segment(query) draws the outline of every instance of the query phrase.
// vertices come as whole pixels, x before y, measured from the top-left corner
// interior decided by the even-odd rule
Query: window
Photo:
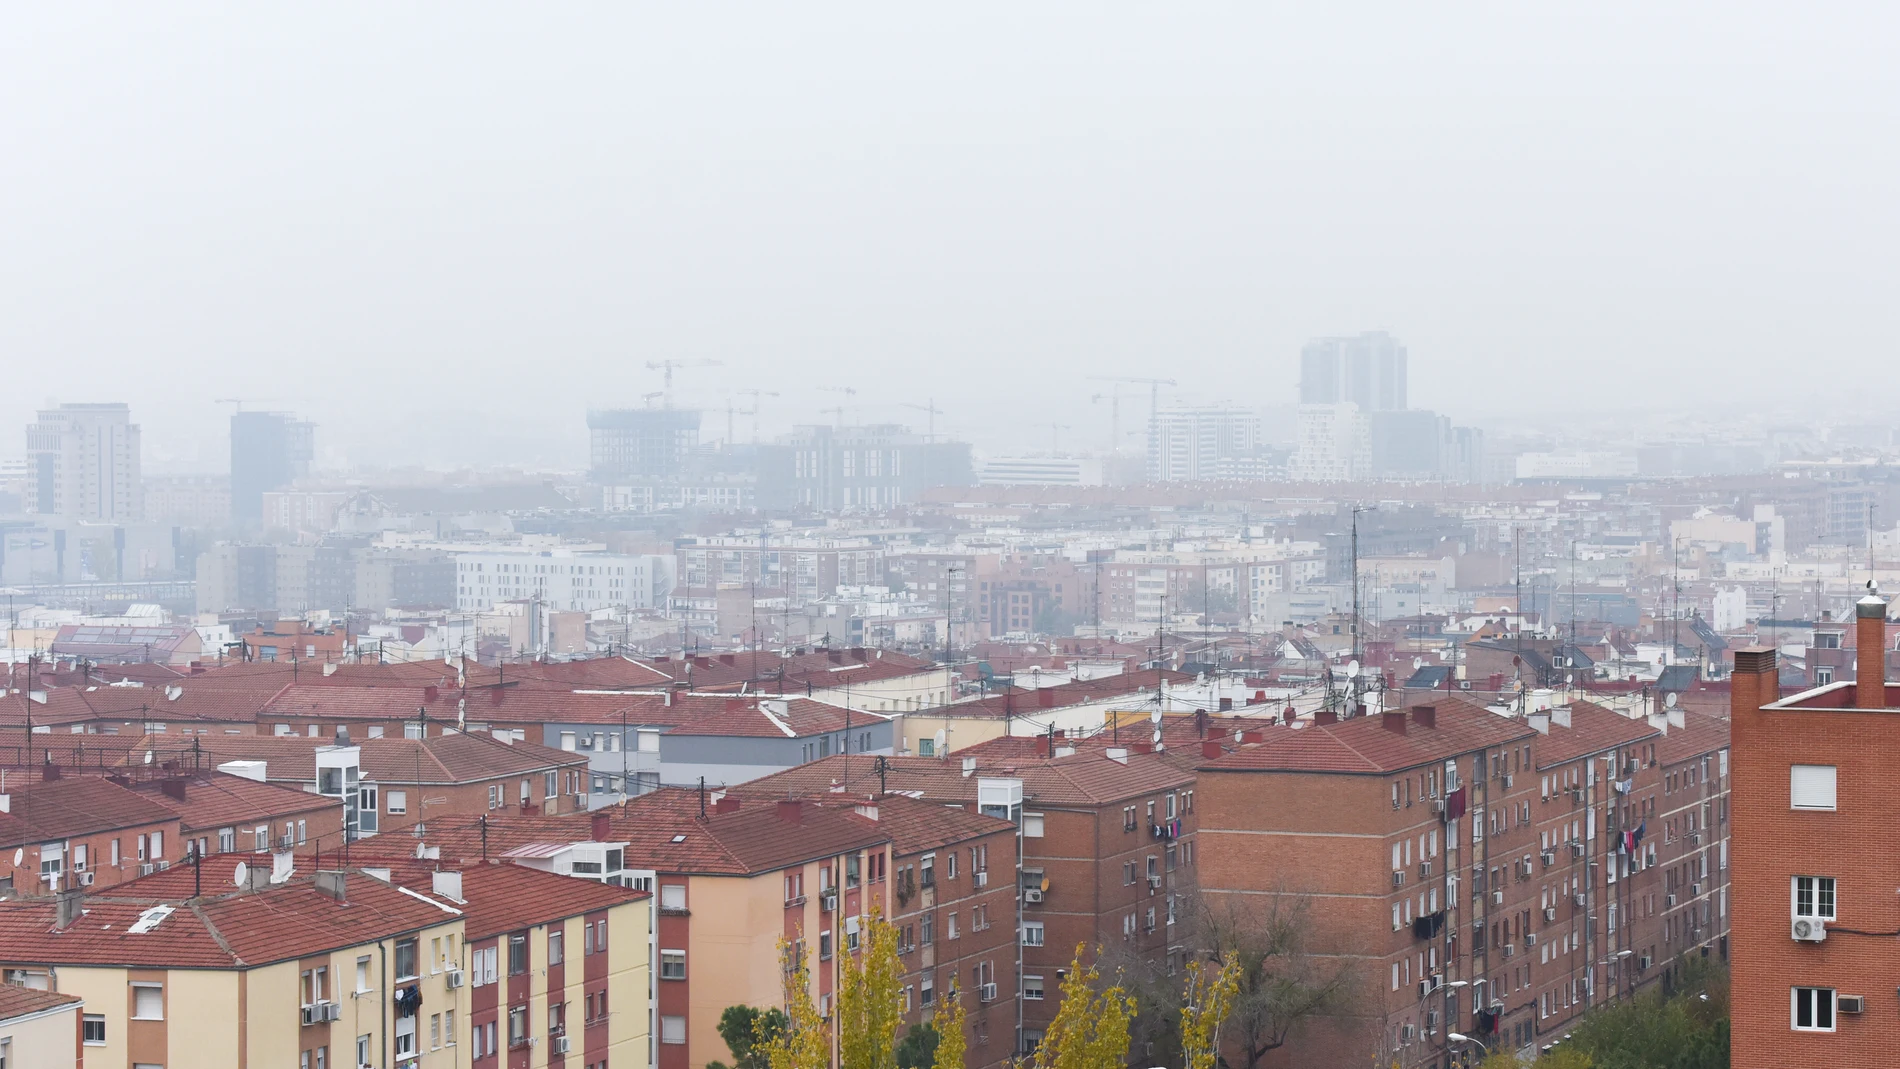
[[[517,1006],[510,1009],[508,1015],[508,1040],[510,1048],[526,1045],[529,1039],[528,1020],[528,1012],[526,1006]]]
[[[406,814],[406,791],[391,790],[386,792],[387,810],[389,814]]]
[[[83,1042],[88,1045],[102,1045],[106,1043],[106,1022],[104,1014],[85,1014],[83,1020]]]
[[[1044,996],[1044,985],[1042,976],[1031,976],[1025,975],[1023,979],[1021,993],[1021,997],[1026,1000],[1042,1000]]]
[[[564,932],[557,929],[549,932],[548,937],[548,965],[562,964],[564,960]]]
[[[661,1039],[662,1044],[684,1044],[686,1040],[686,1020],[684,1016],[667,1016],[663,1015],[660,1019]]]
[[[1022,929],[1022,945],[1027,946],[1039,947],[1044,945],[1045,926],[1043,922],[1025,922]]]
[[[415,938],[401,939],[396,943],[395,966],[398,980],[414,979],[419,975],[418,942]]]
[[[508,937],[508,974],[511,976],[524,974],[528,969],[527,939],[525,934],[513,934]]]
[[[544,774],[544,798],[549,799],[555,798],[559,793],[559,775],[557,771],[549,771]]]
[[[1044,837],[1044,815],[1039,813],[1024,813],[1022,828],[1024,837]]]
[[[361,1066],[370,1064],[369,1060],[371,1056],[371,1042],[372,1036],[368,1034],[358,1035],[356,1042],[357,1064]]]
[[[1792,990],[1792,1027],[1796,1030],[1819,1031],[1834,1031],[1835,989],[1796,987]]]
[[[687,908],[686,899],[686,886],[682,884],[663,884],[661,888],[660,903],[662,909],[677,910],[683,910]]]
[[[134,1000],[133,1020],[164,1020],[164,1012],[163,987],[158,984],[133,984]]]
[[[1831,921],[1835,919],[1836,881],[1832,877],[1798,876],[1793,878],[1793,917],[1816,918]]]
[[[684,950],[662,950],[660,975],[662,980],[686,980],[686,955]]]
[[[1837,766],[1807,765],[1791,765],[1791,809],[1835,811],[1837,795]]]
[[[367,955],[356,958],[356,970],[355,991],[360,994],[370,990],[369,978],[371,958]]]
[[[444,1011],[444,1043],[448,1046],[453,1046],[457,1043],[455,1020],[456,1022],[456,1011],[452,1009]],[[366,1059],[362,1064],[368,1064]]]

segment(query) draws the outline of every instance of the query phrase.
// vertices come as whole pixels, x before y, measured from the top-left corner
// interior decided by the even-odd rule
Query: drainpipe
[[[389,1019],[390,993],[388,985],[387,952],[387,940],[380,940],[378,945],[379,953],[380,985],[379,990],[381,1033],[384,1066],[389,1066],[393,1064],[390,1058],[391,1048],[391,1039],[389,1027]]]

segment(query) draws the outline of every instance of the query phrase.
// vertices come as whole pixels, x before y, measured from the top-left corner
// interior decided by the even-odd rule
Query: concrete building
[[[1301,354],[1300,401],[1302,405],[1353,403],[1366,412],[1403,410],[1408,408],[1407,353],[1403,345],[1386,332],[1369,332],[1351,337],[1320,338],[1307,343]]]
[[[699,410],[668,408],[592,410],[587,417],[590,436],[590,471],[593,481],[612,484],[631,480],[671,480],[680,474],[688,457],[698,445],[701,417]]]
[[[1260,450],[1261,428],[1258,413],[1235,406],[1163,407],[1150,416],[1147,476],[1152,482],[1209,481],[1243,477]]]
[[[1098,486],[1105,483],[1101,461],[1092,458],[1052,456],[997,456],[986,458],[976,468],[977,485],[996,486],[1025,485]]]
[[[1354,402],[1333,403],[1300,405],[1297,417],[1297,445],[1289,465],[1289,474],[1295,481],[1316,482],[1363,482],[1371,477],[1373,459],[1370,423],[1364,411]]]
[[[1828,1065],[1868,1067],[1889,1063],[1900,1044],[1900,1026],[1891,1013],[1893,973],[1887,940],[1875,934],[1900,928],[1900,904],[1893,892],[1889,851],[1867,847],[1884,841],[1900,810],[1891,787],[1891,755],[1900,741],[1900,696],[1886,679],[1886,601],[1871,593],[1856,603],[1857,676],[1782,698],[1774,650],[1754,648],[1737,651],[1730,683],[1734,738],[1732,1054],[1735,1065]]]
[[[973,485],[975,480],[969,443],[930,440],[898,424],[838,426],[806,425],[759,450],[758,507],[766,509],[804,509],[826,511],[889,508],[918,501],[927,490],[937,487]]]
[[[82,1016],[83,998],[12,984],[0,986],[0,1069],[17,1066],[38,1069],[74,1069],[83,1064],[85,1034],[83,1022],[90,1021],[94,1015]]]
[[[672,559],[654,555],[609,553],[591,546],[487,546],[463,548],[448,542],[440,547],[454,559],[456,568],[456,609],[485,610],[511,600],[534,599],[552,609],[591,611],[616,608],[651,608],[663,605],[673,586]]]
[[[256,528],[263,524],[263,493],[275,490],[307,476],[314,453],[314,425],[282,412],[237,411],[230,418],[230,495],[232,520],[241,527]]]
[[[143,518],[143,487],[139,426],[131,422],[128,405],[121,403],[67,404],[39,411],[37,421],[26,428],[26,452],[34,485],[28,505],[31,512],[82,521],[118,523],[136,522]]]
[[[151,523],[193,528],[223,528],[231,522],[231,493],[229,477],[218,475],[146,476],[144,490],[144,516]]]

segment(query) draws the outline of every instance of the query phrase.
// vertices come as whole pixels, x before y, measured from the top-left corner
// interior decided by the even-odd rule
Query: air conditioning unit
[[[1504,898],[1504,892],[1500,889],[1492,892],[1493,905],[1502,905]]]
[[[1577,893],[1573,895],[1573,905],[1578,908],[1583,908],[1586,904],[1586,899],[1584,893]]]
[[[1029,888],[1024,890],[1023,895],[1023,900],[1027,903],[1038,904],[1044,901],[1044,892],[1039,888]]]
[[[1584,800],[1584,789],[1580,787],[1570,789],[1570,793],[1574,803],[1581,804]]]
[[[1693,832],[1688,835],[1690,845],[1695,846],[1699,846],[1701,841],[1701,834]]]
[[[1415,1031],[1415,1026],[1409,1023],[1401,1025],[1399,1036],[1400,1043],[1408,1043],[1412,1041]]]
[[[317,1024],[323,1019],[321,1006],[314,1004],[306,1004],[301,1007],[300,1016],[302,1025],[307,1026]]]
[[[987,887],[988,881],[988,874],[987,869],[973,873],[974,886],[979,889]]]
[[[1162,882],[1162,877],[1158,874],[1152,874],[1147,876],[1147,882],[1152,887],[1159,887]]]
[[[552,1036],[553,1053],[558,1054],[567,1054],[570,1050],[570,1040],[568,1036],[563,1035]]]
[[[1573,857],[1580,858],[1585,855],[1585,844],[1581,841],[1570,843]]]
[[[980,1001],[985,1003],[994,1002],[998,996],[998,986],[993,982],[981,985],[980,990]]]
[[[1556,911],[1555,907],[1545,907],[1543,911],[1544,918],[1546,922],[1554,922],[1556,915]]]
[[[1525,942],[1527,947],[1536,946],[1538,941],[1538,937],[1536,933],[1532,932],[1525,935]]]
[[[1396,870],[1392,874],[1392,886],[1395,888],[1402,887],[1404,880],[1404,876],[1402,871]]]
[[[1549,867],[1554,864],[1555,858],[1554,852],[1550,851],[1545,851],[1540,855],[1542,863],[1545,867]]]
[[[1428,859],[1419,863],[1419,875],[1421,879],[1430,877],[1432,873],[1432,864]]]
[[[1503,787],[1508,790],[1514,786],[1514,775],[1506,773],[1502,778]]]
[[[1674,908],[1677,904],[1677,895],[1673,894],[1667,894],[1665,904],[1666,908]]]
[[[836,910],[838,905],[838,893],[836,889],[832,889],[826,891],[821,894],[821,910],[827,912],[832,912]]]
[[[1426,1028],[1429,1030],[1435,1030],[1438,1026],[1440,1018],[1439,1010],[1428,1011],[1426,1018]]]
[[[1442,799],[1433,799],[1432,804],[1435,814],[1442,816],[1446,811],[1446,802]]]
[[[1824,922],[1815,918],[1795,918],[1792,923],[1791,932],[1792,938],[1797,941],[1812,942],[1824,941],[1826,937],[1826,928]]]
[[[1624,765],[1624,770],[1625,774],[1632,774],[1640,769],[1640,764],[1638,760],[1634,759],[1628,759]]]
[[[465,974],[463,970],[458,968],[452,968],[447,970],[446,979],[446,984],[449,989],[456,989],[464,986],[465,980]]]
[[[319,1004],[322,1011],[322,1021],[327,1022],[334,1022],[340,1020],[341,1014],[341,1004],[333,1002],[325,1002]]]
[[[1845,1014],[1859,1014],[1864,1012],[1865,1006],[1865,996],[1853,995],[1839,995],[1836,1000],[1837,1012]]]
[[[1694,897],[1700,896],[1702,892],[1699,883],[1695,883],[1691,885],[1691,896]]]
[[[89,887],[93,885],[95,878],[95,873],[88,871],[80,873],[80,886],[85,887]]]
[[[1642,955],[1639,960],[1639,970],[1646,970],[1650,968],[1652,964],[1652,957],[1649,955]]]
[[[1503,956],[1508,959],[1514,956],[1516,952],[1516,945],[1507,943],[1503,947]]]

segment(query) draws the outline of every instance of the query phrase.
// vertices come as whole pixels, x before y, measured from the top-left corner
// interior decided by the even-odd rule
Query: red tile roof
[[[64,1008],[76,1008],[84,1001],[79,996],[35,989],[13,984],[0,985],[0,1024],[33,1014]]]
[[[390,737],[355,740],[361,749],[361,764],[364,778],[380,783],[462,784],[586,765],[586,756],[526,742],[507,744],[483,733],[455,733],[414,740]],[[146,749],[153,752],[157,762],[175,758],[190,767],[211,767],[232,760],[264,760],[268,781],[292,783],[315,782],[315,751],[334,739],[302,736],[222,735],[182,737],[151,735],[125,760],[129,765],[143,762]]]
[[[1466,753],[1533,738],[1537,733],[1527,725],[1454,698],[1435,701],[1435,726],[1428,728],[1408,720],[1405,733],[1385,729],[1382,716],[1361,716],[1326,725],[1304,722],[1299,728],[1283,726],[1268,732],[1261,743],[1242,745],[1238,750],[1199,766],[1206,771],[1270,771],[1360,774],[1384,774],[1438,762]]]
[[[469,864],[461,868],[467,940],[484,939],[506,931],[547,924],[647,898],[647,893],[505,863]]]
[[[167,794],[162,780],[137,784],[134,789],[178,814],[183,832],[189,832],[298,816],[333,809],[342,811],[341,800],[293,788],[213,771],[181,778],[183,801]]]
[[[1063,707],[1139,696],[1141,692],[1151,692],[1158,688],[1164,670],[1150,669],[1037,689],[1012,687],[975,701],[959,702],[945,709],[932,710],[931,715],[1002,717],[1033,714],[1042,709]],[[1168,682],[1190,682],[1195,676],[1170,670],[1165,672]]]
[[[931,801],[975,803],[979,778],[1015,778],[1023,780],[1025,800],[1047,805],[1094,807],[1193,783],[1194,772],[1163,753],[1130,753],[1125,763],[1108,757],[1104,749],[1090,749],[1062,758],[980,760],[969,775],[963,773],[961,753],[946,757],[884,757],[882,781],[887,791],[913,794]],[[864,755],[834,755],[743,784],[746,794],[816,796],[836,789],[860,792],[877,789],[880,782],[877,757]]]
[[[1660,762],[1666,765],[1694,759],[1716,752],[1730,745],[1730,720],[1692,709],[1684,711],[1685,725],[1681,728],[1670,728],[1658,746]]]
[[[140,793],[95,776],[34,783],[8,789],[10,811],[0,815],[0,846],[8,848],[82,836],[119,829],[168,824],[177,819],[175,812]]]
[[[1566,728],[1553,721],[1547,737],[1537,743],[1535,757],[1539,770],[1656,737],[1660,733],[1643,719],[1632,719],[1589,702],[1577,701],[1569,706],[1571,726]]]

